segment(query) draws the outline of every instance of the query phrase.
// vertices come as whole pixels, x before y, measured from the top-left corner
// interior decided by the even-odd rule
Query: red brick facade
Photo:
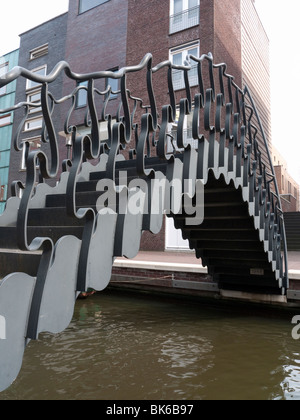
[[[169,59],[170,49],[196,41],[200,41],[200,54],[213,53],[215,63],[226,62],[227,66],[227,72],[234,75],[236,83],[241,85],[242,81],[241,48],[241,13],[240,0],[226,0],[220,1],[200,0],[200,24],[196,26],[171,34],[169,30],[170,24],[170,0],[152,0],[150,8],[148,0],[128,0],[127,58],[126,65],[136,65],[148,52],[152,53],[154,65]],[[165,251],[165,226],[157,236],[149,233],[143,234],[141,250]],[[159,77],[153,76],[154,90],[159,114],[163,106],[169,102],[166,80],[160,73]],[[145,87],[145,75],[138,78],[136,74],[128,79],[130,89],[134,96],[142,97]],[[176,91],[177,99],[185,95],[184,91]]]

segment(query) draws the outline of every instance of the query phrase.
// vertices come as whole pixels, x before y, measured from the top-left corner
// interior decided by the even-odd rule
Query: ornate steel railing
[[[25,190],[20,208],[18,224],[18,242],[21,249],[26,249],[30,247],[26,239],[26,217],[29,201],[34,193],[34,188],[39,178],[34,170],[39,165],[40,176],[43,180],[57,178],[61,166],[65,169],[74,166],[74,161],[60,161],[57,133],[51,117],[55,106],[71,100],[72,104],[65,120],[64,129],[66,136],[72,136],[74,151],[78,142],[84,142],[85,158],[98,160],[102,153],[106,153],[112,149],[118,154],[118,143],[125,149],[131,149],[134,130],[134,118],[138,105],[145,110],[141,126],[143,136],[138,138],[135,152],[138,168],[144,168],[144,154],[138,152],[147,148],[147,156],[151,155],[150,134],[157,138],[154,142],[158,156],[162,159],[167,159],[165,152],[168,138],[167,125],[176,118],[176,107],[175,92],[173,80],[174,72],[182,72],[185,85],[186,98],[181,100],[181,106],[177,139],[178,147],[184,148],[182,123],[186,115],[193,112],[193,140],[200,141],[202,136],[196,126],[200,112],[204,110],[204,127],[208,132],[213,125],[217,131],[221,131],[221,110],[226,107],[225,135],[228,140],[233,136],[235,148],[241,140],[243,159],[250,153],[257,164],[257,174],[262,180],[263,187],[271,204],[271,210],[274,214],[280,231],[284,237],[282,210],[276,178],[262,124],[247,85],[243,91],[234,82],[234,78],[226,73],[226,64],[215,65],[210,54],[199,58],[191,56],[187,58],[191,65],[177,66],[168,61],[152,68],[152,57],[149,53],[138,66],[128,67],[116,72],[99,72],[88,74],[74,74],[66,62],[60,62],[48,76],[39,76],[23,68],[17,67],[0,79],[0,87],[5,86],[20,77],[42,84],[41,91],[41,103],[22,102],[11,108],[0,111],[0,115],[9,113],[24,108],[24,116],[15,136],[14,143],[15,150],[22,151],[23,147],[30,149],[27,141],[19,143],[19,138],[29,114],[30,109],[42,107],[43,123],[41,134],[42,142],[50,144],[50,156],[46,156],[42,150],[27,155],[27,180],[25,185],[13,183]],[[76,127],[69,124],[75,108],[76,98],[81,89],[87,92],[88,103],[85,124],[92,132],[82,140],[76,139]],[[151,79],[164,68],[168,69],[167,83],[169,88],[170,105],[163,108],[160,122]],[[132,97],[126,83],[129,73],[137,73],[147,68],[147,91],[149,102],[146,106],[141,99]],[[71,79],[77,82],[87,82],[87,87],[79,86],[69,95],[55,100],[48,88],[57,78],[63,72]],[[120,92],[112,92],[110,87],[104,91],[99,91],[95,86],[95,82],[102,79],[119,79],[121,84]],[[111,94],[122,96],[116,118],[116,125],[112,127],[112,116],[106,113]],[[199,92],[192,101],[189,72],[193,71],[197,65]],[[105,142],[100,142],[99,120],[107,122],[109,137]],[[204,61],[209,63],[209,85],[204,88],[203,65]],[[104,98],[101,118],[97,115],[96,96]],[[210,119],[211,108],[214,103],[216,107],[215,122]],[[262,147],[264,147],[268,157],[267,163],[262,160]],[[215,87],[216,71],[220,90],[218,94]],[[70,212],[76,214],[74,206],[70,204]],[[248,109],[252,110],[249,117],[245,116]],[[131,112],[129,104],[130,100],[134,104]],[[286,257],[286,245],[283,249]],[[113,133],[118,140],[114,140]]]
[[[226,74],[226,64],[214,64],[212,55],[190,56],[184,66],[175,66],[168,60],[153,67],[151,54],[147,54],[138,66],[125,67],[117,72],[103,71],[84,74],[74,73],[66,62],[60,62],[47,76],[40,76],[20,67],[15,68],[0,78],[0,88],[22,77],[41,85],[41,103],[32,103],[25,101],[10,108],[0,110],[0,116],[21,109],[24,113],[14,138],[14,149],[26,156],[26,182],[14,181],[12,185],[13,196],[8,200],[6,210],[0,218],[0,246],[8,263],[15,258],[12,249],[23,255],[10,273],[8,264],[1,265],[0,300],[0,316],[15,333],[0,340],[0,389],[5,389],[17,376],[28,340],[37,338],[41,331],[59,332],[65,329],[72,318],[76,296],[90,288],[102,291],[109,283],[114,258],[119,256],[134,257],[139,250],[142,231],[157,233],[162,229],[166,201],[156,198],[156,188],[152,181],[192,180],[193,189],[184,189],[168,215],[180,219],[179,223],[197,254],[205,259],[202,246],[193,240],[193,228],[187,224],[180,204],[178,214],[174,211],[187,195],[197,196],[198,180],[206,185],[212,172],[217,180],[223,176],[227,185],[232,184],[241,192],[241,208],[246,201],[248,208],[247,217],[260,238],[255,246],[266,256],[265,267],[267,263],[274,274],[268,285],[276,293],[284,295],[289,286],[286,242],[283,215],[276,178],[262,124],[248,88],[242,89],[235,84],[233,76]],[[21,137],[32,106],[42,109],[41,149],[30,151],[30,142]],[[62,73],[77,86],[69,94],[58,99],[49,91]],[[99,206],[99,200],[105,192],[102,180],[111,180],[115,186],[116,210]],[[168,91],[168,104],[158,109],[153,81],[155,77],[165,80]],[[144,180],[149,187],[148,192],[119,183],[122,169],[131,171],[131,177]],[[72,123],[78,94],[86,91],[87,101],[85,117],[80,125]],[[138,189],[142,194],[139,198],[151,211],[135,215],[128,211],[130,200]],[[134,87],[129,89],[130,79],[145,77],[145,90],[139,93],[145,99],[135,96]],[[186,120],[188,116],[192,122],[192,138],[199,146],[193,149],[185,144]],[[175,92],[173,79],[174,71],[181,71],[185,82],[183,91]],[[198,82],[197,87],[190,89],[189,73],[196,65]],[[170,154],[171,127],[176,122],[176,146]],[[113,113],[109,112],[111,94],[119,99],[118,109]],[[61,152],[59,135],[62,130],[67,140],[68,151]],[[248,276],[258,290],[261,286],[256,277],[257,269],[251,269]],[[119,79],[120,89],[115,93],[107,83],[108,79]],[[96,182],[91,192],[92,202],[86,201],[86,189],[92,182]],[[63,116],[63,127],[57,127],[53,117],[58,114]],[[119,210],[125,189],[125,213]],[[103,140],[101,128],[104,124],[106,136]],[[53,187],[47,183],[52,180],[58,183]]]

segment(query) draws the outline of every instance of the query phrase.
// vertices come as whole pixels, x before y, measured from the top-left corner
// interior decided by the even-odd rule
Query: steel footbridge
[[[16,378],[20,370],[25,349],[30,340],[36,340],[42,332],[59,333],[67,328],[72,319],[75,302],[79,294],[91,288],[102,292],[110,282],[115,257],[134,258],[139,251],[142,232],[160,233],[165,216],[173,218],[176,225],[221,289],[285,295],[289,287],[285,231],[281,203],[267,140],[251,94],[247,86],[242,89],[236,85],[232,76],[226,73],[226,64],[214,64],[212,54],[197,57],[189,56],[185,66],[175,66],[169,60],[153,67],[152,56],[148,53],[139,65],[122,69],[115,73],[104,71],[88,74],[75,74],[66,62],[60,62],[47,76],[40,76],[18,66],[0,78],[0,88],[22,77],[41,85],[41,103],[22,102],[9,109],[0,109],[0,116],[23,108],[24,117],[14,139],[14,146],[26,160],[26,182],[15,181],[12,185],[12,194],[0,219],[0,315],[2,335],[0,339],[0,390],[7,389]],[[41,134],[42,144],[48,144],[47,154],[42,148],[31,151],[29,141],[21,141],[21,133],[32,106],[41,109],[43,120]],[[81,135],[81,128],[71,124],[77,96],[82,89],[87,95],[87,111],[84,128],[88,135]],[[68,157],[60,151],[59,128],[54,123],[54,111],[67,108],[63,131],[70,140]],[[51,88],[61,74],[78,84],[67,96],[56,98],[51,94]],[[158,110],[153,78],[164,78],[169,101]],[[128,75],[145,79],[143,96],[147,101],[134,96],[128,88]],[[179,100],[174,88],[174,71],[184,73],[185,89]],[[113,93],[110,87],[102,92],[97,86],[98,81],[106,81],[111,78],[120,80],[120,90]],[[120,105],[116,116],[107,113],[110,95],[119,96]],[[190,87],[189,72],[197,66],[198,88]],[[187,141],[185,134],[187,117],[190,122],[191,141]],[[101,138],[100,125],[106,127],[106,139]]]

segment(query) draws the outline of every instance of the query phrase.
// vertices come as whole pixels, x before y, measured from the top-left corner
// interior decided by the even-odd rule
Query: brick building
[[[82,74],[93,72],[110,70],[115,72],[126,65],[126,48],[128,7],[127,0],[71,0],[69,3],[69,9],[67,21],[67,31],[65,53],[65,59],[69,64],[73,72]],[[74,111],[71,122],[82,127],[81,134],[88,132],[83,124],[86,110],[86,95],[83,93]],[[117,95],[112,95],[108,108],[108,112],[115,116],[119,103]],[[70,80],[66,80],[64,84],[64,94],[69,94],[75,86]],[[105,81],[99,81],[96,86],[101,92],[106,90]],[[118,91],[118,83],[110,80],[113,89]],[[98,110],[100,116],[101,114],[101,107],[98,103]],[[104,97],[98,102],[104,102]]]
[[[146,0],[70,0],[68,12],[21,35],[20,56],[20,65],[35,71],[49,73],[58,61],[63,60],[68,62],[74,73],[85,73],[102,70],[116,71],[124,66],[137,65],[148,52],[152,53],[154,65],[169,59],[175,64],[183,64],[188,53],[197,56],[209,52],[213,54],[215,63],[226,62],[227,72],[235,77],[235,82],[242,87],[246,82],[252,93],[260,113],[268,140],[271,145],[269,62],[269,42],[252,0],[154,0],[150,2]],[[166,247],[172,249],[188,247],[167,220],[165,229],[158,236],[144,235],[142,242],[142,248],[163,251]],[[40,128],[41,118],[37,109],[33,109],[24,123],[20,141],[29,140],[33,147],[47,147],[40,143]],[[89,129],[84,123],[87,101],[84,83],[78,84],[81,89],[69,123],[78,125],[80,134],[89,134]],[[158,110],[169,101],[167,88],[159,78],[153,77],[154,88]],[[17,100],[38,100],[38,86],[26,86],[19,81],[17,89]],[[145,93],[145,77],[128,77],[128,87],[134,96],[142,97]],[[53,90],[57,98],[70,94],[76,87],[76,82],[64,77]],[[24,167],[24,161],[12,151],[10,180],[22,178]],[[60,146],[63,153],[67,153],[65,148],[67,136],[63,136],[63,122],[70,105],[64,104],[57,113],[55,124],[61,128]],[[112,91],[107,110],[114,118],[119,104],[118,95],[113,93],[119,89],[118,83],[112,79],[109,81]],[[177,98],[184,95],[184,87],[182,75],[173,73]],[[98,115],[100,115],[106,95],[102,95],[97,106]],[[102,93],[107,87],[100,80],[96,86]],[[186,124],[186,142],[190,141],[189,120]],[[14,129],[16,130],[22,118],[18,113],[15,120]],[[191,88],[195,87],[197,80],[191,71]],[[106,133],[99,120],[101,134],[106,138]]]
[[[127,65],[134,65],[149,51],[153,54],[155,65],[169,58],[175,64],[183,64],[188,54],[196,56],[212,52],[215,63],[226,63],[228,73],[234,76],[236,84],[242,87],[247,84],[255,101],[269,145],[271,146],[270,84],[269,41],[258,15],[253,0],[152,0],[150,9],[148,0],[128,0]],[[174,229],[172,220],[166,219],[166,231],[154,237],[149,234],[143,234],[142,245],[143,249],[163,250],[168,249],[188,249],[188,244],[182,240],[180,232]],[[168,100],[166,87],[161,81],[154,78],[154,87],[159,110]],[[177,98],[185,95],[183,76],[174,74],[173,79],[177,81],[175,86]],[[136,91],[140,90],[143,82],[135,79],[132,86]],[[186,134],[186,141],[192,143],[188,120]],[[197,77],[190,76],[190,84],[192,88],[197,84]],[[267,161],[267,153],[262,157]]]

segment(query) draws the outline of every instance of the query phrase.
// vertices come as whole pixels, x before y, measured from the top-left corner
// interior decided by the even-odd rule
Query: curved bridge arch
[[[63,331],[70,323],[78,294],[91,288],[101,291],[109,284],[114,259],[119,256],[133,258],[139,251],[141,236],[145,230],[156,234],[161,230],[165,213],[174,218],[175,224],[222,288],[285,295],[289,285],[284,223],[275,175],[261,122],[248,88],[240,89],[226,72],[226,64],[215,65],[211,54],[187,58],[186,66],[175,66],[169,60],[154,67],[149,53],[138,66],[123,68],[118,73],[102,72],[87,74],[74,74],[66,62],[59,63],[50,75],[42,77],[17,67],[0,79],[0,88],[22,77],[42,84],[41,104],[21,103],[9,109],[0,110],[0,115],[24,108],[25,114],[14,139],[15,149],[26,154],[26,184],[16,181],[11,185],[14,196],[8,200],[5,212],[0,217],[0,318],[5,321],[5,336],[0,334],[0,391],[8,387],[18,375],[26,345],[44,331],[55,333]],[[20,136],[30,108],[42,107],[43,118],[42,141],[49,144],[49,153],[42,150],[31,152],[27,141],[21,145]],[[58,138],[59,128],[54,125],[53,112],[68,101],[72,105],[65,114],[64,131],[72,140],[72,158],[64,160],[60,152]],[[71,123],[76,98],[80,90],[86,90],[88,99],[85,127],[91,134],[82,137]],[[55,99],[49,90],[61,73],[77,82],[87,81],[87,86],[79,86],[66,97]],[[145,90],[148,103],[134,96],[128,88],[128,74],[138,77],[146,72]],[[165,77],[170,103],[158,110],[153,84],[154,77]],[[185,92],[177,103],[173,82],[174,71],[184,72]],[[120,79],[120,91],[114,93],[109,86],[104,92],[96,87],[97,82],[109,78]],[[121,99],[115,122],[107,110],[111,94]],[[191,89],[188,79],[192,61],[197,65],[198,87]],[[192,145],[185,141],[185,126],[187,118],[191,121]],[[106,139],[102,141],[99,122],[106,125]],[[55,188],[45,182],[59,177]],[[176,133],[169,129],[176,124]],[[21,199],[18,193],[19,189],[23,191]]]

